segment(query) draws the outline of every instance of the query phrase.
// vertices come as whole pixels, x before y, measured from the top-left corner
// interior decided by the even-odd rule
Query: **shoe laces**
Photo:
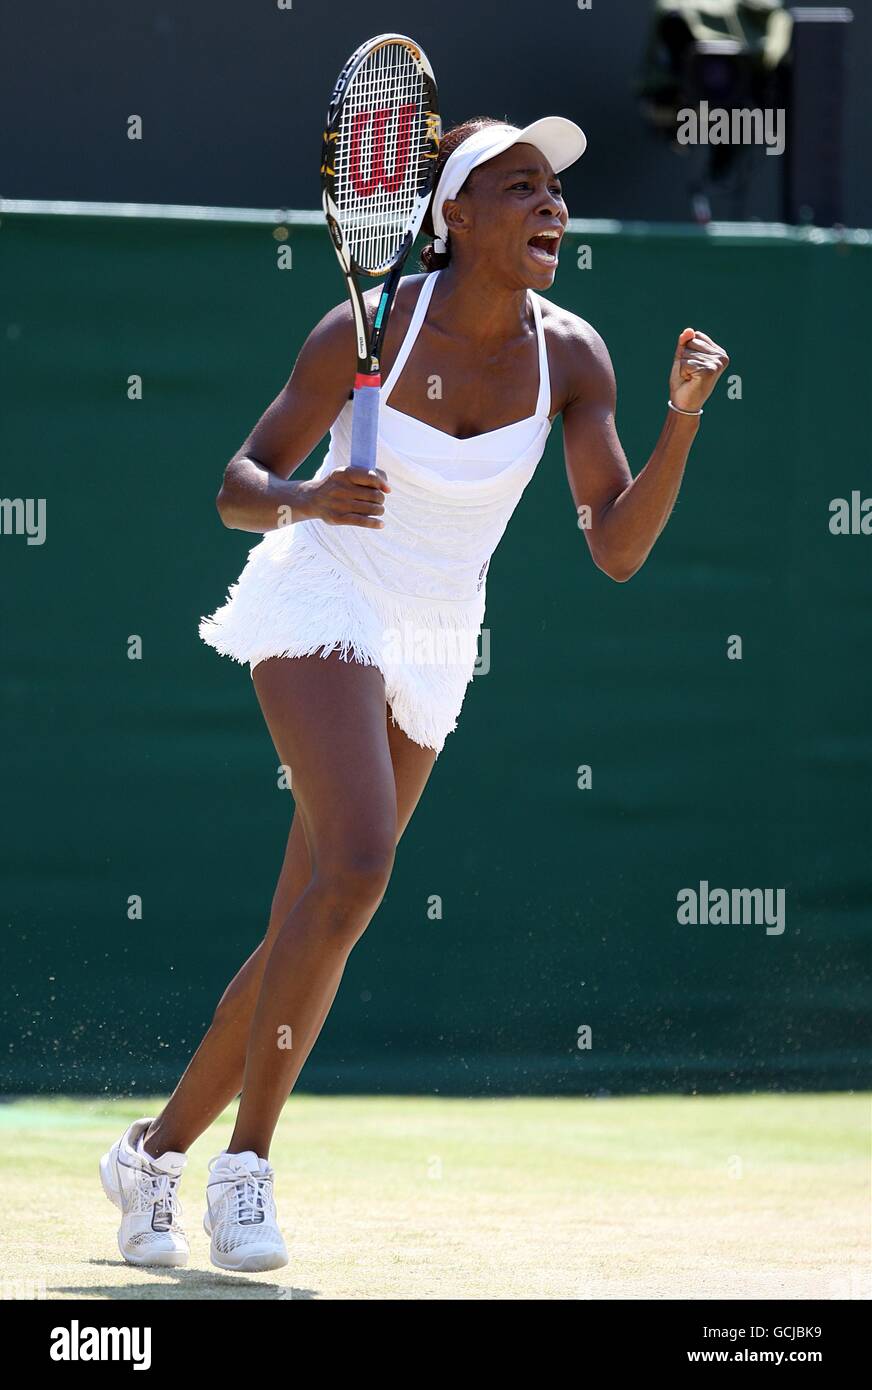
[[[145,1173],[143,1177],[145,1190],[143,1194],[152,1210],[152,1228],[157,1231],[170,1231],[175,1228],[182,1209],[177,1194],[179,1176],[163,1173]]]
[[[271,1177],[268,1175],[252,1176],[238,1179],[234,1183],[235,1214],[234,1219],[236,1224],[243,1225],[262,1224],[266,1219],[271,1196]]]

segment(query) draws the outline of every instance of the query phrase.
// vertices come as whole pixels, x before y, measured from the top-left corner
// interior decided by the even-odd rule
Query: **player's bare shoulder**
[[[346,349],[352,353],[352,363],[356,355],[356,336],[353,311],[350,302],[346,299],[329,310],[320,321],[310,336],[310,341],[316,340],[330,350]],[[410,274],[402,277],[396,291],[392,313],[388,325],[389,335],[393,323],[410,318],[423,281],[428,277],[426,273]],[[362,294],[368,329],[371,333],[383,287],[380,283]]]
[[[428,272],[403,274],[397,287],[380,354],[381,369],[383,380],[388,376],[408,330],[423,284],[428,278]],[[378,286],[364,295],[367,316],[371,328],[375,317],[382,287]]]
[[[391,335],[392,325],[395,336],[399,328],[410,320],[424,281],[429,278],[428,272],[404,274],[401,278],[396,290],[390,319],[388,320],[387,337]],[[365,292],[363,296],[370,328],[372,326],[383,286],[379,285]]]
[[[304,377],[317,376],[351,395],[358,354],[358,343],[354,317],[350,301],[345,299],[328,310],[311,330],[302,347],[295,368],[295,374]],[[376,310],[371,295],[378,295],[377,289],[364,295],[365,312],[368,320],[367,331],[371,330]]]
[[[294,372],[303,381],[316,377],[335,387],[344,387],[346,394],[351,395],[357,358],[358,345],[353,311],[349,300],[345,299],[328,310],[311,330],[301,349]],[[393,312],[389,321],[386,348],[392,346],[395,353],[397,340],[401,340],[407,326],[425,274],[404,276],[397,290]],[[362,294],[367,322],[367,335],[371,333],[382,289],[380,284]],[[393,355],[385,351],[383,359]]]
[[[614,375],[608,350],[602,336],[589,322],[562,306],[540,296],[540,301],[552,380],[552,402],[558,414],[574,401],[589,395],[601,396],[603,392],[612,393],[614,389]]]

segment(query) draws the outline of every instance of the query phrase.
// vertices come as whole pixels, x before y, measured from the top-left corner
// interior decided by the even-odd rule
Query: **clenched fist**
[[[687,327],[679,337],[669,382],[671,402],[680,410],[699,411],[712,392],[717,381],[728,365],[729,358],[725,350],[704,333]]]
[[[330,525],[347,525],[375,529],[383,528],[384,495],[391,491],[385,474],[380,468],[370,472],[359,466],[350,466],[334,470],[322,479],[312,479],[302,485],[305,496],[305,510],[307,519],[319,519]]]

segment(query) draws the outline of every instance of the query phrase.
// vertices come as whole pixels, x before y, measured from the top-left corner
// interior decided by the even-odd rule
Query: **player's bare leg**
[[[151,1125],[143,1142],[146,1152],[156,1158],[168,1150],[184,1152],[241,1092],[249,1030],[266,962],[278,934],[311,879],[311,863],[300,811],[294,816],[264,938],[227,987],[217,1007],[212,1022],[167,1105]],[[397,810],[397,840],[403,833],[422,793],[436,755],[414,743],[387,717],[386,730],[394,778]],[[322,1003],[314,1032],[317,1037],[335,995],[335,989]]]
[[[313,873],[304,892],[278,933],[267,962],[251,1027],[240,1106],[229,1151],[252,1151],[265,1159],[278,1116],[316,1038],[337,989],[350,951],[380,904],[391,873],[399,829],[398,796],[386,721],[383,677],[375,668],[344,662],[335,656],[302,660],[270,659],[253,671],[257,693],[280,760],[291,768],[295,799],[304,824]],[[405,752],[413,768],[412,781],[416,800],[434,762],[434,752],[411,745]],[[279,1046],[290,1035],[292,1047]]]
[[[252,1271],[276,1270],[287,1262],[287,1249],[279,1226],[268,1154],[278,1117],[333,1002],[349,953],[381,902],[391,872],[399,829],[397,790],[386,724],[383,676],[375,668],[318,656],[304,659],[271,658],[255,668],[255,687],[281,763],[291,769],[298,814],[303,824],[311,871],[307,885],[276,934],[265,965],[249,1034],[240,1104],[231,1144],[211,1161],[204,1224],[211,1238],[211,1259],[219,1268]],[[416,760],[422,786],[433,760],[433,753],[422,750]]]

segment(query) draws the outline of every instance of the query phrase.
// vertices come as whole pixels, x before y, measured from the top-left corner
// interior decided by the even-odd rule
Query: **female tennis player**
[[[706,333],[686,327],[674,349],[663,425],[652,455],[634,480],[615,430],[615,379],[605,343],[590,325],[541,296],[553,283],[568,215],[557,174],[584,154],[586,139],[574,122],[549,116],[521,130],[490,119],[469,120],[443,137],[425,230],[433,238],[420,257],[424,272],[403,279],[385,338],[376,471],[348,467],[356,339],[348,302],[330,311],[308,336],[287,384],[227,467],[217,504],[225,526],[264,534],[222,608],[201,624],[201,637],[218,651],[250,665],[253,685],[281,763],[291,770],[296,809],[264,939],[228,986],[202,1042],[161,1115],[136,1121],[100,1162],[104,1188],[123,1213],[119,1249],[132,1263],[181,1265],[189,1256],[176,1196],[187,1148],[241,1092],[230,1148],[211,1161],[205,1221],[214,1264],[228,1270],[270,1270],[288,1262],[275,1208],[269,1150],[279,1115],[329,1012],[348,956],[385,894],[397,845],[461,709],[483,617],[487,564],[543,454],[554,417],[562,416],[566,468],[574,504],[592,519],[584,534],[595,564],[615,581],[625,582],[641,567],[670,516],[705,403],[729,358]],[[312,480],[294,482],[291,476],[330,430],[329,452]],[[380,290],[366,295],[371,315]]]

